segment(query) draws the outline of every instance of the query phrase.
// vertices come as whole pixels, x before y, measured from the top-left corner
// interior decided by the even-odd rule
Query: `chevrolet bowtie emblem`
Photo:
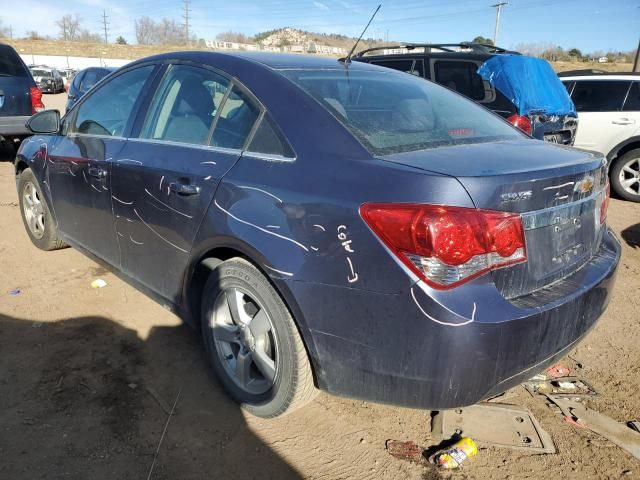
[[[594,178],[589,176],[580,181],[575,184],[574,191],[580,193],[584,194],[588,193],[592,191],[594,184]]]

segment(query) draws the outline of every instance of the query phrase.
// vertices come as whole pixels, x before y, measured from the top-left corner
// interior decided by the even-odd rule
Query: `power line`
[[[496,20],[494,33],[493,44],[497,45],[498,34],[499,32],[500,15],[502,7],[509,4],[506,2],[500,2],[491,6],[492,8],[496,8]]]
[[[107,20],[106,10],[103,9],[103,13],[102,17],[103,23],[104,37],[104,41],[106,45],[108,42],[108,24],[109,22]]]

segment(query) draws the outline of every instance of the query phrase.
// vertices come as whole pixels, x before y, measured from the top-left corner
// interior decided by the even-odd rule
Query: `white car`
[[[575,147],[601,152],[606,156],[610,164],[609,173],[612,189],[622,198],[640,203],[640,73],[566,72],[560,75],[577,109],[579,120],[578,128],[574,143]]]

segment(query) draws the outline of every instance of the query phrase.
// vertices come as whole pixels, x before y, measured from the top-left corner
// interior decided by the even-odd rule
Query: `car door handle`
[[[193,184],[189,184],[178,182],[171,182],[169,186],[170,190],[177,193],[181,195],[194,195],[199,194],[201,188]]]
[[[99,167],[89,167],[88,170],[88,174],[93,177],[101,179],[106,177],[107,175],[107,171]]]
[[[612,120],[612,123],[618,125],[631,125],[636,123],[634,119],[626,118],[620,118]]]

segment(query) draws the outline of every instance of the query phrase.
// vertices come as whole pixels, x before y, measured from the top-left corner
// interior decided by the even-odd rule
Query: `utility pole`
[[[506,5],[508,5],[508,2],[500,2],[498,3],[491,6],[491,7],[497,9],[496,14],[496,20],[494,33],[493,42],[494,46],[496,46],[498,37],[499,29],[500,18],[501,8]]]
[[[9,33],[10,39],[13,39],[13,32],[12,25],[9,25]]]
[[[190,16],[189,15],[190,12],[189,3],[190,0],[183,0],[184,2],[184,13],[183,17],[185,21],[184,25],[185,27],[185,41],[188,47],[189,45],[190,47],[190,41],[189,20]]]
[[[634,63],[632,70],[632,72],[640,72],[640,41],[639,41],[635,56]]]
[[[106,10],[103,9],[103,14],[102,18],[103,20],[104,40],[105,44],[109,43],[108,42],[108,24],[107,19]]]

